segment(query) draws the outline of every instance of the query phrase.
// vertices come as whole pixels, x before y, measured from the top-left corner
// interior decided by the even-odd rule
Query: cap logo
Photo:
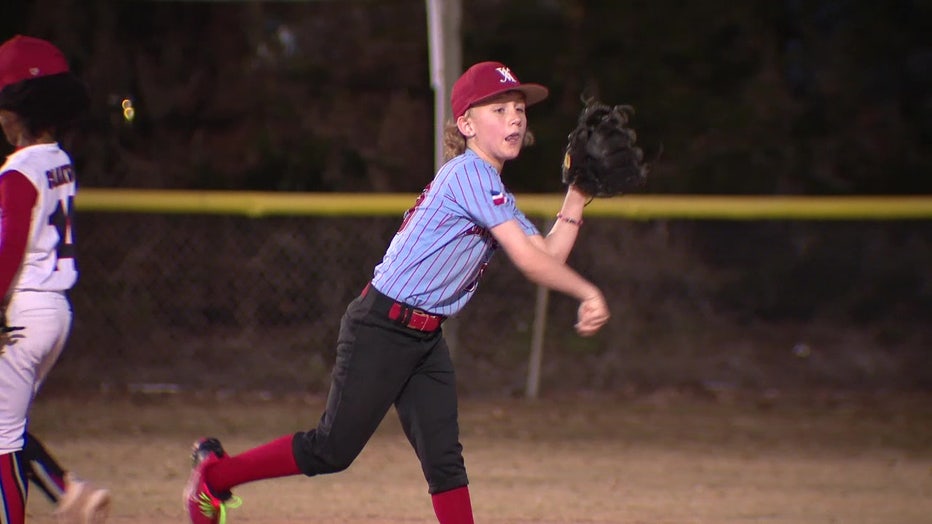
[[[28,69],[31,76],[36,76],[40,73],[40,69],[37,67],[32,67]]]
[[[496,71],[501,75],[500,83],[517,83],[516,78],[512,74],[509,68],[505,66],[496,68]]]

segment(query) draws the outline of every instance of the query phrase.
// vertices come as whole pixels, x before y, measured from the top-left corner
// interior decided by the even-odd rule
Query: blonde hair
[[[467,148],[467,144],[466,137],[460,132],[456,122],[452,120],[448,120],[444,126],[443,139],[443,161],[446,162],[457,156],[464,153]],[[532,146],[535,142],[535,138],[532,132],[528,129],[525,134],[523,147]],[[467,110],[466,115],[470,114]]]
[[[456,124],[453,120],[448,120],[444,126],[443,139],[443,161],[446,162],[459,155],[465,152],[466,146],[466,138],[459,130]]]

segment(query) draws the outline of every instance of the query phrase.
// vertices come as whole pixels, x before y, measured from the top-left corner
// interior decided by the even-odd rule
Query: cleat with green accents
[[[241,500],[230,492],[214,493],[206,483],[204,472],[213,464],[227,457],[219,441],[215,438],[206,438],[195,441],[192,452],[192,471],[183,494],[184,504],[192,524],[226,524],[226,512],[228,508],[235,508],[241,506]]]

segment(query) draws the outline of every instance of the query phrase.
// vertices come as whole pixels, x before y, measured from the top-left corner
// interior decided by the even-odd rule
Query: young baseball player
[[[78,524],[101,523],[108,517],[110,493],[70,474],[57,463],[38,439],[26,431],[29,407],[37,391],[64,348],[70,329],[72,314],[67,292],[77,280],[72,223],[73,200],[76,188],[75,173],[70,157],[59,145],[56,137],[87,107],[89,100],[85,87],[71,71],[61,51],[47,41],[19,35],[0,45],[0,125],[7,141],[16,149],[0,168],[0,322],[0,472],[0,523],[23,524],[30,479],[57,505],[58,522]]]
[[[473,517],[459,431],[454,367],[440,328],[444,320],[460,311],[476,291],[482,272],[495,252],[501,248],[527,279],[580,300],[576,330],[583,336],[593,335],[610,317],[601,291],[564,263],[575,242],[588,196],[570,186],[553,229],[544,238],[520,210],[500,177],[502,169],[529,141],[526,108],[545,99],[549,90],[538,84],[522,84],[508,67],[498,62],[481,62],[468,69],[454,84],[451,99],[454,122],[447,127],[445,138],[448,159],[405,216],[398,231],[362,293],[350,303],[342,319],[330,392],[324,413],[314,429],[289,434],[235,456],[226,454],[217,438],[205,438],[194,443],[194,467],[184,492],[184,501],[193,524],[225,523],[227,506],[239,505],[230,488],[250,481],[300,474],[311,476],[342,471],[352,464],[391,407],[395,406],[403,428],[421,464],[437,519],[442,524],[472,524]]]

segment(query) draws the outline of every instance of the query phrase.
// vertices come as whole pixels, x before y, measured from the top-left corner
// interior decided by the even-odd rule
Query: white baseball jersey
[[[2,339],[0,350],[0,430],[0,454],[21,450],[30,401],[64,348],[70,329],[72,313],[65,291],[71,288],[77,280],[72,232],[72,210],[76,187],[75,174],[70,157],[56,143],[27,146],[14,152],[0,168],[0,180],[13,170],[22,173],[36,189],[36,201],[31,211],[30,224],[22,261],[6,298],[10,303],[4,304],[7,324],[21,328]]]
[[[76,190],[75,173],[70,156],[55,143],[33,145],[18,150],[8,157],[6,162],[0,169],[0,176],[14,169],[27,177],[37,190],[37,202],[33,209],[29,235],[20,272],[11,287],[11,291],[63,291],[72,288],[77,279],[72,228],[73,201]]]

